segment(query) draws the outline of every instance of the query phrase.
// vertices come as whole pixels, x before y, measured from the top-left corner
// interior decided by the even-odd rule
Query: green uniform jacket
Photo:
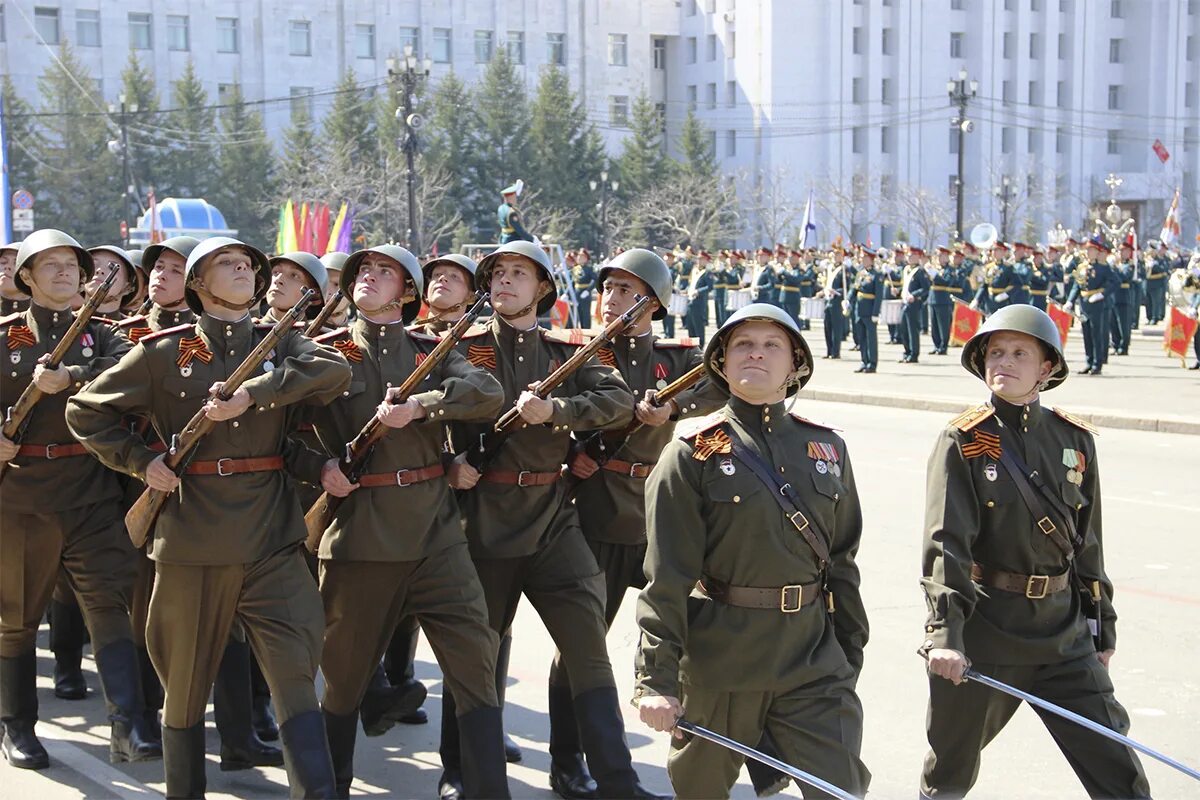
[[[157,453],[121,422],[126,415],[148,415],[158,436],[167,443],[206,402],[212,383],[227,379],[269,330],[269,326],[255,326],[248,317],[229,323],[204,314],[196,324],[169,329],[143,338],[123,359],[70,401],[66,418],[73,433],[109,467],[141,478]],[[239,564],[255,561],[305,538],[302,510],[289,477],[280,470],[226,476],[184,476],[180,489],[167,500],[156,523],[149,557],[165,563],[201,565]],[[242,416],[217,424],[198,446],[195,461],[282,455],[288,458],[287,435],[292,428],[287,406],[301,402],[326,404],[348,388],[351,373],[344,358],[334,349],[318,345],[296,331],[289,331],[263,366],[261,373],[243,383],[254,403]],[[182,368],[178,362],[192,347],[202,345],[210,360],[195,356]]]
[[[523,428],[510,436],[487,467],[510,471],[550,472],[560,470],[568,452],[571,431],[622,428],[632,420],[633,397],[618,373],[593,358],[572,374],[551,396],[554,408],[549,424]],[[542,538],[563,501],[563,482],[521,488],[481,481],[471,490],[460,494],[466,531],[473,558],[515,558],[534,554],[543,545]],[[505,410],[512,407],[520,393],[567,361],[578,347],[567,334],[539,328],[518,332],[496,315],[488,323],[486,332],[468,342],[468,360],[487,370],[502,384]],[[452,425],[454,445],[479,442],[479,435],[492,429],[492,424],[456,423]]]
[[[1112,604],[1112,587],[1104,571],[1101,541],[1100,488],[1093,437],[1081,422],[1034,404],[1021,408],[994,398],[993,403],[964,413],[941,433],[929,458],[922,583],[929,611],[926,626],[926,647],[955,649],[978,662],[1001,664],[1034,664],[1063,662],[1095,651],[1076,585],[1038,600],[972,582],[971,563],[1020,574],[1057,576],[1068,569],[1062,552],[1041,532],[1017,488],[987,440],[999,431],[998,420],[1020,445],[1022,459],[1076,511],[1075,522],[1086,543],[1075,559],[1075,570],[1089,584],[1096,579],[1102,584],[1101,627],[1103,648],[1115,648],[1115,614]],[[1082,480],[1078,485],[1070,480],[1068,463],[1078,461],[1076,453],[1082,453]]]
[[[637,615],[642,637],[636,660],[636,697],[650,694],[680,697],[680,683],[710,691],[781,691],[835,675],[852,679],[861,668],[868,630],[855,560],[862,529],[861,508],[844,440],[830,429],[788,414],[785,402],[759,407],[732,397],[725,408],[704,419],[678,426],[687,429],[667,446],[646,487],[648,550],[645,564],[648,584],[638,599]],[[717,436],[721,431],[753,450],[789,479],[831,540],[827,587],[835,596],[836,612],[830,615],[820,598],[795,612],[730,606],[704,596],[693,588],[704,575],[741,587],[779,587],[820,581],[817,556],[790,522],[758,477],[734,457],[718,451],[698,461],[698,435]],[[821,444],[823,452],[836,451],[835,461],[818,460],[809,443]]]
[[[645,544],[645,480],[602,469],[576,487],[575,498],[585,536],[591,540],[628,545]],[[648,334],[638,337],[617,336],[613,347],[602,348],[599,355],[601,362],[616,367],[637,400],[643,399],[648,391],[660,389],[701,363],[701,354],[698,348]],[[661,426],[642,425],[611,458],[653,466],[674,434],[674,425],[669,422]],[[675,397],[682,418],[708,414],[725,403],[726,395],[706,378],[701,378],[699,382]],[[582,440],[589,433],[576,433]]]
[[[458,508],[444,476],[406,486],[359,488],[344,500],[322,541],[319,558],[358,561],[416,561],[464,540]],[[390,387],[399,387],[437,344],[438,338],[406,330],[401,323],[382,325],[360,317],[349,326],[317,338],[318,342],[333,346],[347,355],[353,375],[350,384],[337,401],[314,410],[311,417],[322,445],[330,452],[341,453],[371,418]],[[398,430],[392,430],[376,445],[366,465],[366,473],[388,473],[440,464],[445,435],[444,422],[494,420],[504,399],[501,387],[489,373],[471,365],[460,353],[453,349],[412,396],[424,407],[427,416]],[[309,481],[318,484],[326,456],[314,453],[305,470]]]
[[[192,324],[195,320],[195,314],[188,307],[178,311],[168,311],[154,304],[147,314],[128,317],[119,321],[114,328],[134,345],[145,336],[156,332],[186,324]]]
[[[91,456],[84,455],[64,459],[18,456],[12,461],[0,489],[0,502],[9,510],[20,513],[43,513],[49,510],[77,508],[121,496],[121,489],[116,477]],[[72,382],[62,392],[43,396],[30,414],[22,443],[26,445],[75,444],[76,440],[67,426],[64,414],[69,398],[91,380],[114,365],[130,348],[129,343],[105,324],[96,321],[94,316],[61,363],[67,370]],[[0,411],[11,407],[30,383],[39,358],[52,352],[75,319],[71,311],[53,312],[36,304],[28,309],[0,320],[0,355],[3,359],[3,374],[0,378]]]

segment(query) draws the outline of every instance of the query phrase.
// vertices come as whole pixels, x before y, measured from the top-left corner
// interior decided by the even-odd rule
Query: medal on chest
[[[816,442],[809,442],[807,446],[808,457],[814,461],[814,468],[821,475],[831,473],[840,478],[841,472],[840,459],[836,448],[832,443]]]
[[[1081,485],[1086,464],[1085,455],[1080,451],[1069,449],[1064,449],[1063,454],[1063,464],[1069,468],[1066,477],[1069,482],[1077,486]]]
[[[90,333],[84,333],[80,338],[80,342],[82,346],[81,353],[84,357],[92,357],[94,350],[94,339]]]
[[[993,463],[990,463],[984,466],[984,477],[990,482],[995,482],[998,477],[998,470],[997,465]]]
[[[267,356],[262,365],[264,372],[271,372],[275,367],[274,360],[276,356],[276,351],[273,349]]]
[[[193,369],[191,363],[193,359],[197,359],[203,363],[209,363],[212,359],[212,354],[206,346],[202,338],[198,336],[180,338],[176,363],[180,370],[181,377],[191,377]]]
[[[22,355],[20,351],[14,350],[9,354],[10,362],[15,365],[19,364],[22,359]]]
[[[736,469],[731,459],[725,458],[720,462],[719,467],[722,473],[727,476],[735,475]]]
[[[663,363],[659,363],[655,365],[654,370],[656,381],[655,387],[659,392],[668,386],[667,379],[669,372],[667,365]]]

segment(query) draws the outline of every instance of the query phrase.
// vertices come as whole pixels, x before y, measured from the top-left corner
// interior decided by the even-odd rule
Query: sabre
[[[742,755],[760,762],[777,770],[800,782],[822,790],[838,800],[858,800],[856,796],[822,779],[729,738],[683,719],[679,719],[676,724],[678,728],[718,744]]]
[[[1176,769],[1194,779],[1200,781],[1200,772],[1126,736],[1078,714],[1011,686],[968,667],[965,673],[965,677],[1026,702],[1031,705],[1059,716],[1113,741],[1131,748]]]

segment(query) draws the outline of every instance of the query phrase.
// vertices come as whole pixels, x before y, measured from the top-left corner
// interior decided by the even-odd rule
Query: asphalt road
[[[1200,540],[1196,536],[1200,505],[1200,441],[1198,437],[1106,429],[1099,438],[1107,559],[1120,615],[1118,649],[1112,668],[1119,698],[1132,715],[1132,736],[1191,765],[1200,765],[1200,673],[1194,661],[1200,649],[1196,620],[1200,607]],[[915,649],[922,639],[924,604],[918,585],[926,455],[947,414],[871,406],[802,402],[800,413],[844,428],[864,501],[865,526],[860,559],[872,632],[860,689],[866,715],[864,759],[873,772],[872,798],[913,798],[924,750],[926,679]],[[39,680],[42,721],[38,728],[54,763],[50,770],[34,774],[0,765],[0,796],[17,798],[152,797],[163,791],[161,763],[111,766],[107,761],[107,728],[102,701],[95,692],[82,702],[55,700],[48,677]],[[527,603],[517,619],[505,725],[525,750],[525,760],[508,771],[514,797],[549,798],[545,677],[554,646]],[[429,686],[429,726],[397,728],[378,740],[359,737],[355,794],[434,798],[440,766],[436,753],[441,683],[431,652],[423,641],[418,657],[418,676]],[[1082,789],[1036,717],[1024,708],[987,751],[974,798],[1084,798]],[[219,741],[209,723],[209,797],[287,797],[282,769],[220,773],[215,759]],[[641,777],[653,789],[670,792],[664,768],[668,739],[641,726],[631,705],[624,708],[629,740]],[[631,693],[633,649],[637,641],[631,592],[610,636],[610,652],[623,698]],[[1200,786],[1166,767],[1144,759],[1156,798],[1200,797]],[[733,796],[748,799],[754,795],[744,775]],[[40,674],[51,675],[50,652],[41,649]],[[85,664],[92,689],[99,686],[90,659]]]

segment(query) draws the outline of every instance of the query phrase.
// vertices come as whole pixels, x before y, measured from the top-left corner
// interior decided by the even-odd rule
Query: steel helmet
[[[413,283],[415,291],[415,299],[404,305],[402,312],[402,320],[406,324],[415,319],[420,309],[424,286],[423,276],[418,260],[409,250],[395,244],[385,244],[355,252],[346,259],[342,267],[339,285],[345,297],[353,304],[353,289],[361,263],[369,253],[380,254],[402,265]]]
[[[432,282],[432,273],[435,266],[442,264],[451,264],[464,270],[469,276],[469,287],[475,291],[475,278],[478,266],[474,260],[463,254],[451,253],[428,260],[422,267],[426,290]]]
[[[549,282],[551,290],[536,303],[536,310],[539,315],[547,313],[554,305],[558,296],[558,292],[549,255],[539,246],[529,241],[517,240],[501,245],[479,261],[476,273],[476,285],[490,292],[491,274],[495,261],[503,254],[513,254],[523,256],[541,269],[545,279]]]
[[[323,295],[328,285],[328,276],[326,265],[314,254],[303,251],[296,251],[270,257],[269,264],[273,267],[284,260],[294,263],[307,273],[317,285],[317,290]]]
[[[704,359],[705,370],[711,380],[725,392],[729,394],[729,386],[724,373],[725,343],[735,328],[747,321],[766,321],[778,325],[788,333],[793,342],[796,382],[788,386],[787,396],[793,395],[809,381],[812,375],[813,361],[811,351],[798,326],[789,314],[779,307],[765,303],[752,303],[733,313],[711,338],[705,348]]]
[[[670,270],[663,259],[648,249],[634,248],[625,251],[611,260],[598,271],[596,287],[601,290],[606,277],[612,270],[622,270],[631,274],[646,283],[658,301],[660,307],[653,312],[652,319],[658,320],[666,317],[671,298],[673,283]]]
[[[1069,369],[1063,353],[1061,337],[1057,326],[1045,311],[1030,305],[1014,303],[995,312],[984,322],[963,348],[961,362],[964,368],[981,379],[985,379],[984,350],[991,334],[1000,331],[1018,332],[1034,337],[1048,347],[1053,356],[1050,360],[1056,362],[1043,390],[1055,388],[1067,378]]]
[[[232,247],[242,248],[249,254],[255,271],[255,289],[251,305],[259,301],[269,285],[270,275],[270,266],[266,255],[255,247],[230,237],[212,237],[204,240],[194,247],[188,256],[185,279],[185,299],[190,309],[197,314],[203,314],[203,306],[199,296],[192,286],[199,276],[198,271],[208,257],[220,250]]]
[[[32,260],[39,253],[57,247],[66,247],[75,251],[84,276],[81,286],[90,280],[94,272],[92,257],[73,237],[59,230],[46,228],[34,231],[20,244],[17,254],[13,280],[18,289],[27,296],[32,294],[29,286],[20,275],[21,269],[27,266],[32,267]]]

